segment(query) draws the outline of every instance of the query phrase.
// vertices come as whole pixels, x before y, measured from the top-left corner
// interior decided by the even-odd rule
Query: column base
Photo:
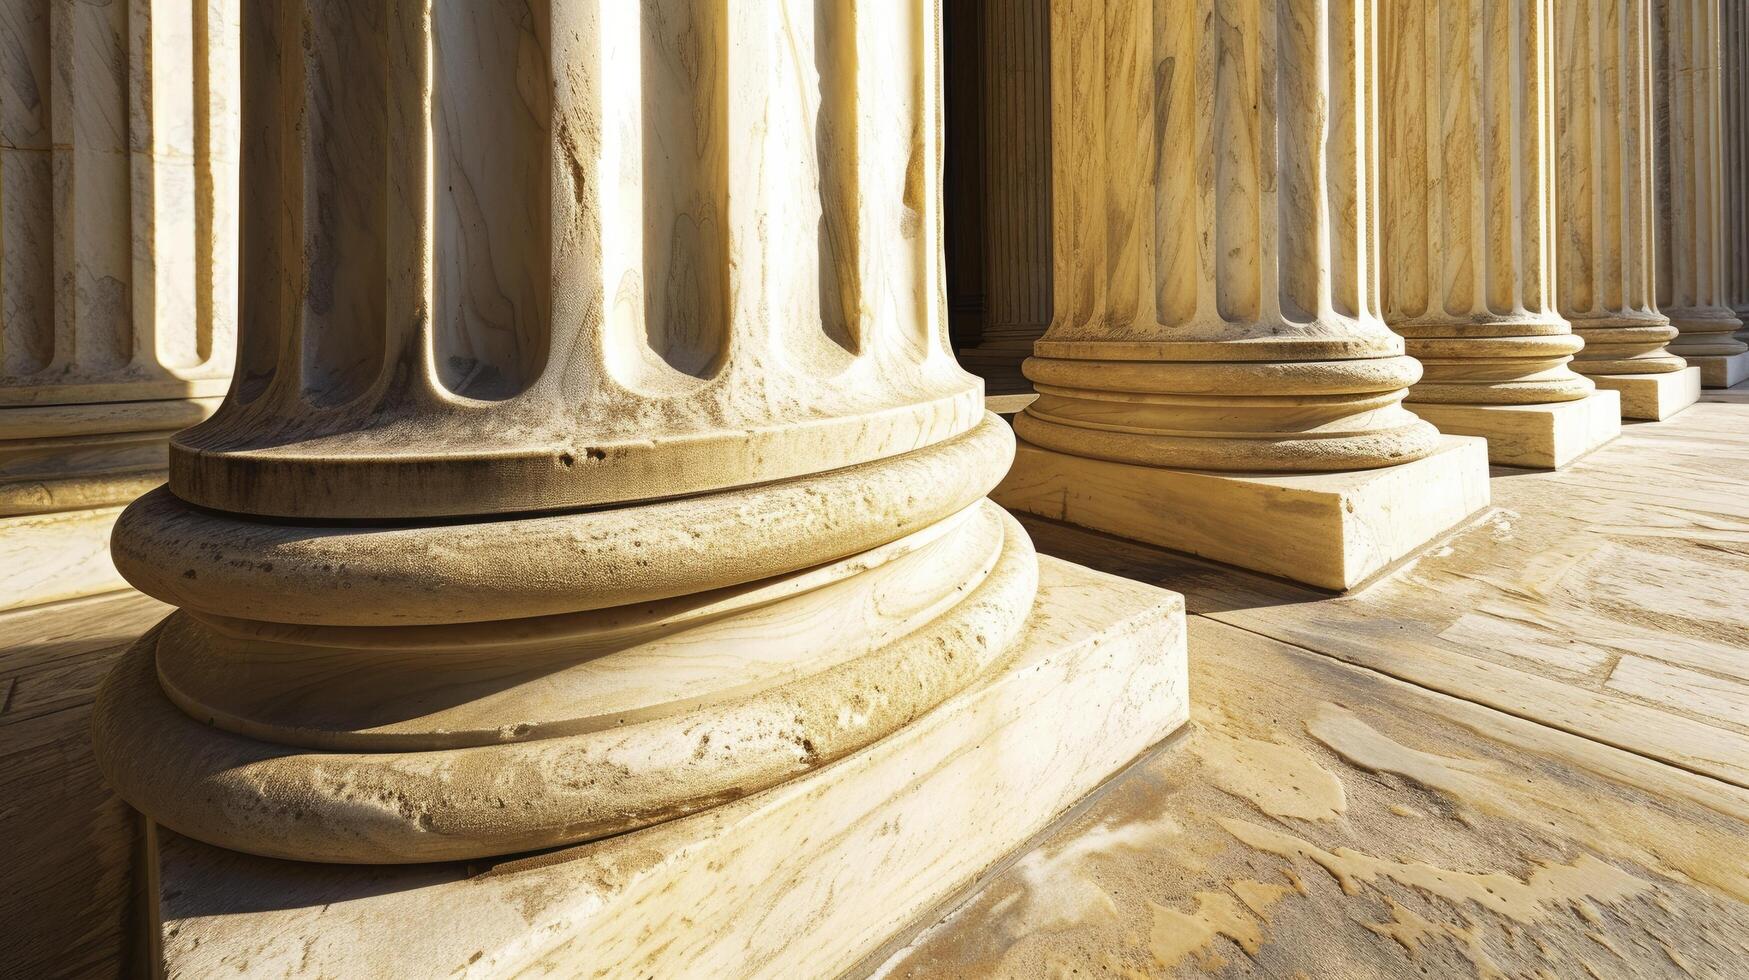
[[[284,976],[590,974],[602,969],[637,976],[838,975],[879,950],[894,934],[938,907],[1189,717],[1183,598],[1172,593],[1043,557],[1036,603],[1020,640],[981,680],[889,737],[845,759],[740,801],[594,843],[492,863],[385,866],[315,865],[228,852],[157,829],[145,868],[158,893],[148,909],[165,976],[209,976],[241,969]]]
[[[1489,461],[1495,465],[1555,469],[1567,464],[1615,438],[1620,433],[1621,395],[1614,390],[1598,390],[1585,398],[1574,401],[1519,405],[1464,405],[1417,403],[1408,406],[1418,415],[1448,434],[1486,437]]]
[[[0,591],[0,611],[98,594],[127,586],[112,563],[109,546],[110,532],[123,507],[116,506],[51,513],[0,517],[0,569],[5,569],[6,587]]]
[[[1605,375],[1588,375],[1598,388],[1618,392],[1621,400],[1621,417],[1625,419],[1660,421],[1671,417],[1698,401],[1702,387],[1701,368],[1691,366],[1677,372],[1653,374]]]
[[[1704,388],[1728,388],[1749,379],[1749,351],[1729,355],[1682,355],[1689,365],[1700,368],[1701,373],[1701,383]]]
[[[1488,505],[1489,491],[1485,441],[1478,439],[1442,437],[1437,451],[1419,460],[1383,468],[1335,473],[1254,475],[1150,467],[1062,454],[1019,440],[1015,462],[1007,478],[990,496],[1003,506],[1330,589],[1348,590]]]

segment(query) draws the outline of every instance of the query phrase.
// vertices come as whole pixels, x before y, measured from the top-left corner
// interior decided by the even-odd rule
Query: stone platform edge
[[[1066,455],[1019,440],[1014,467],[991,496],[1005,507],[1333,590],[1346,590],[1412,553],[1487,506],[1490,500],[1485,441],[1446,435],[1435,452],[1422,459],[1385,468],[1338,473],[1253,475],[1151,467]]]
[[[1519,405],[1461,405],[1412,403],[1407,407],[1445,433],[1486,438],[1490,462],[1496,465],[1557,470],[1619,436],[1621,428],[1621,395],[1614,390],[1599,389],[1582,399],[1565,402]]]
[[[1707,388],[1731,388],[1749,378],[1749,352],[1743,352],[1733,355],[1683,355],[1690,365],[1698,366],[1702,373],[1702,385]]]
[[[1589,375],[1598,388],[1613,390],[1619,393],[1621,400],[1621,415],[1624,419],[1661,421],[1672,417],[1698,401],[1702,390],[1702,372],[1699,367],[1689,366],[1680,371],[1658,374],[1620,375]]]
[[[1041,555],[1039,595],[1019,644],[983,678],[923,717],[860,753],[744,800],[603,841],[493,864],[358,867],[287,862],[224,851],[157,828],[147,865],[158,891],[153,928],[168,976],[209,976],[241,969],[277,975],[501,975],[538,970],[561,974],[830,976],[850,968],[1003,859],[1117,771],[1186,723],[1189,709],[1183,597]]]
[[[0,517],[0,569],[6,569],[4,586],[0,586],[0,612],[51,602],[82,597],[121,589],[127,586],[111,561],[109,543],[111,530],[123,506],[110,506],[79,510]]]

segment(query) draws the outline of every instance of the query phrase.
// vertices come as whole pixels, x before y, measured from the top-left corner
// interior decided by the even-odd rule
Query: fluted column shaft
[[[1051,253],[1049,175],[1051,152],[1050,131],[1049,0],[989,0],[984,16],[984,55],[985,211],[988,234],[984,249],[986,312],[979,348],[1030,348],[1050,321]]]
[[[925,15],[916,3],[855,15],[760,4],[705,5],[667,0],[640,7],[561,1],[519,16],[493,3],[478,27],[457,7],[400,2],[375,13],[286,3],[246,13],[245,48],[252,65],[246,167],[288,203],[244,226],[246,329],[239,385],[215,419],[175,444],[172,482],[179,497],[218,509],[286,516],[354,517],[499,512],[608,503],[732,486],[875,459],[968,431],[983,415],[977,385],[945,355],[939,304],[937,177],[921,165],[935,156],[935,65],[909,50]],[[870,98],[880,45],[901,45],[881,99]],[[322,496],[302,494],[294,479],[320,458]],[[785,36],[803,36],[811,46],[794,62]],[[456,439],[456,431],[492,432],[491,440]],[[556,81],[531,93],[529,77]]]
[[[1678,332],[1657,308],[1655,290],[1654,203],[1651,96],[1650,0],[1589,0],[1558,6],[1555,135],[1558,166],[1554,214],[1557,248],[1557,307],[1585,343],[1572,366],[1586,375],[1660,374],[1680,371],[1686,363],[1665,349]]]
[[[1046,449],[1131,463],[1238,471],[1332,471],[1385,466],[1423,457],[1435,448],[1437,433],[1399,405],[1420,369],[1376,315],[1374,209],[1375,22],[1370,1],[1140,3],[1058,0],[1051,9],[1054,318],[1024,369],[1041,395],[1015,422],[1019,436]]]
[[[860,5],[694,0],[395,0],[372,3],[289,2],[244,6],[243,179],[263,203],[244,215],[240,377],[215,418],[176,439],[170,487],[136,502],[116,529],[117,564],[141,590],[184,607],[133,650],[98,700],[97,745],[105,773],[132,803],[174,829],[226,847],[308,860],[391,862],[471,858],[599,837],[708,807],[835,760],[897,729],[971,682],[1017,637],[1036,588],[1037,563],[1020,526],[983,497],[1009,467],[1014,442],[949,352],[940,265],[939,27],[926,0]]]
[[[1725,216],[1722,157],[1719,0],[1658,0],[1653,5],[1654,114],[1655,134],[1657,305],[1680,331],[1669,350],[1684,357],[1732,356],[1749,349],[1730,335],[1742,325],[1730,308],[1725,276]]]
[[[227,386],[234,356],[237,119],[235,103],[237,4],[234,0],[92,4],[44,0],[8,0],[0,15],[0,210],[0,517],[122,503],[163,480],[167,433],[205,418]]]
[[[1721,0],[1722,24],[1721,61],[1721,87],[1724,110],[1723,131],[1723,181],[1725,204],[1724,226],[1727,299],[1733,312],[1741,320],[1749,321],[1749,3],[1744,0]],[[1749,323],[1737,335],[1738,340],[1749,338]]]
[[[1381,6],[1383,175],[1381,180],[1384,316],[1426,370],[1408,400],[1448,404],[1533,404],[1584,399],[1594,386],[1567,366],[1583,345],[1554,307],[1555,246],[1552,225],[1552,0],[1386,0]]]

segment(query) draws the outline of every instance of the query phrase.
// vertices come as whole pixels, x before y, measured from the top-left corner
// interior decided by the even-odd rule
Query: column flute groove
[[[960,351],[961,361],[1005,388],[1025,388],[1018,368],[1051,319],[1052,274],[1050,178],[1050,0],[984,0],[982,15],[983,85],[981,129],[986,142],[979,185],[986,230],[981,254],[986,312],[977,344]]]

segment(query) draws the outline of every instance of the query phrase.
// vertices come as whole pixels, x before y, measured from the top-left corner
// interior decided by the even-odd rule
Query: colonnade
[[[1048,238],[1015,221],[999,251],[1049,280],[1014,279],[992,346],[1023,344],[1049,311],[1024,370],[1039,397],[1004,425],[950,350],[943,278],[941,44],[934,3],[461,2],[114,4],[35,0],[0,14],[9,45],[30,55],[0,93],[5,298],[0,418],[0,522],[79,509],[106,527],[116,504],[147,489],[114,526],[114,563],[136,588],[179,608],[123,656],[95,708],[96,753],[108,781],[155,824],[219,848],[284,859],[370,865],[472,860],[582,844],[607,867],[742,867],[704,847],[713,820],[758,822],[729,803],[781,785],[861,787],[876,751],[917,753],[909,787],[962,753],[1006,773],[998,729],[1050,733],[1056,762],[1035,796],[985,827],[892,826],[891,882],[911,882],[939,833],[992,860],[1185,718],[1182,608],[1176,597],[1040,558],[1005,505],[1341,590],[1355,585],[1487,505],[1489,462],[1558,467],[1615,436],[1622,418],[1667,418],[1748,364],[1732,307],[1749,301],[1742,233],[1742,41],[1742,5],[1714,0],[1204,0],[1181,3],[1017,0],[1002,43],[1049,58],[1040,77],[1014,73],[999,126],[1044,139],[1047,174],[1002,184],[1004,207],[1048,206]],[[1060,698],[1043,664],[1083,664],[1088,700]],[[632,830],[676,825],[653,864]],[[126,68],[84,63],[97,50],[126,50]],[[588,915],[632,914],[605,898]]]

